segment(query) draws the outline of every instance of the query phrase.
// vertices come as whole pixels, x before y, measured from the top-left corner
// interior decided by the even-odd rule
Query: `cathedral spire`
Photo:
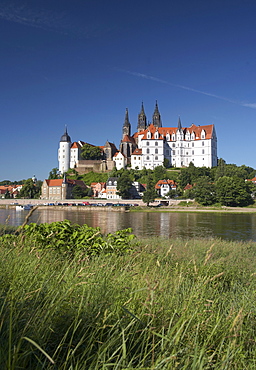
[[[182,130],[182,128],[180,116],[179,115],[178,124],[178,130]]]
[[[130,136],[131,128],[130,122],[129,121],[128,108],[126,108],[125,117],[124,123],[123,126],[123,137],[127,135]]]
[[[153,120],[152,118],[153,124],[156,127],[162,127],[161,116],[158,108],[158,104],[156,100],[155,109],[153,115]]]
[[[141,110],[138,116],[138,120],[137,131],[140,132],[146,129],[147,125],[147,121],[144,109],[143,101],[142,103]]]

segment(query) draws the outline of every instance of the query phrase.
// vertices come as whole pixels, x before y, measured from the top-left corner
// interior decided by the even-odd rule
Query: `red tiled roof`
[[[177,186],[176,182],[174,180],[166,179],[162,179],[164,180],[159,180],[155,186],[156,189],[160,189],[161,185],[167,184],[167,185],[175,187]]]
[[[142,149],[137,148],[133,151],[132,155],[141,155],[142,153]]]
[[[172,140],[172,133],[176,134],[176,133],[178,129],[177,127],[161,127],[157,128],[152,124],[150,124],[146,129],[140,132],[136,132],[133,136],[133,138],[137,138],[138,136],[143,135],[143,139],[147,139],[147,133],[150,132],[151,134],[151,138],[149,139],[154,139],[154,134],[157,130],[159,133],[159,139],[163,139],[168,134],[170,134],[170,140]],[[211,139],[212,137],[214,125],[213,124],[201,126],[197,126],[193,123],[190,127],[186,128],[182,128],[184,135],[188,132],[191,134],[194,132],[195,134],[195,140],[200,140],[201,138],[201,134],[204,129],[205,133],[205,139]]]

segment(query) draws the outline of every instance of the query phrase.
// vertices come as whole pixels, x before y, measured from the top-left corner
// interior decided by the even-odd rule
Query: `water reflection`
[[[164,238],[175,237],[183,238],[200,237],[204,237],[208,238],[215,237],[232,240],[251,240],[256,241],[256,214],[202,213],[170,213],[166,212],[148,213],[117,212],[109,210],[92,210],[88,209],[82,210],[78,210],[70,208],[64,209],[46,209],[41,210],[36,209],[32,216],[30,222],[42,223],[60,221],[67,219],[74,223],[81,224],[87,224],[93,227],[100,227],[103,233],[111,233],[121,229],[131,227],[136,235],[141,237],[154,236],[159,236]],[[0,209],[0,223],[5,224],[6,222],[11,225],[21,225],[27,215],[27,211],[17,211],[13,209]]]

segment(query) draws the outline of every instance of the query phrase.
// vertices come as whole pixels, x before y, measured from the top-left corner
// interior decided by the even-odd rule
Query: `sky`
[[[177,127],[179,116],[182,126],[215,124],[218,141],[218,157],[239,166],[244,164],[256,168],[256,160],[253,154],[255,140],[256,106],[256,29],[255,24],[256,0],[98,0],[0,0],[0,70],[1,174],[0,181],[26,179],[35,175],[40,180],[47,178],[51,169],[58,166],[57,153],[60,138],[66,126],[72,141],[81,140],[94,145],[104,145],[107,140],[119,147],[126,108],[128,108],[132,132],[136,131],[138,115],[143,102],[148,121],[151,122],[156,100],[158,105],[164,127]]]

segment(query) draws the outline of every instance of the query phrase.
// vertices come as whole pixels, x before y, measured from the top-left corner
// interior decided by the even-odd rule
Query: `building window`
[[[147,155],[146,160],[149,160],[149,156],[148,157]]]
[[[204,154],[204,149],[202,149],[202,154]]]
[[[155,142],[155,146],[158,146],[158,142]]]
[[[172,147],[175,147],[175,143],[174,144],[173,142]]]
[[[192,147],[194,147],[194,143],[192,143]]]
[[[194,155],[194,150],[192,150],[192,155]]]
[[[147,148],[146,153],[149,154],[150,152],[149,148],[148,150]]]
[[[155,149],[155,154],[158,154],[158,149]]]
[[[146,145],[149,146],[149,142],[147,140]]]
[[[202,141],[202,146],[204,146],[204,141]]]
[[[158,156],[155,156],[155,160],[158,160]]]
[[[175,154],[175,150],[174,149],[172,153],[173,153],[174,156]]]
[[[136,157],[134,157],[134,160],[136,160]]]

